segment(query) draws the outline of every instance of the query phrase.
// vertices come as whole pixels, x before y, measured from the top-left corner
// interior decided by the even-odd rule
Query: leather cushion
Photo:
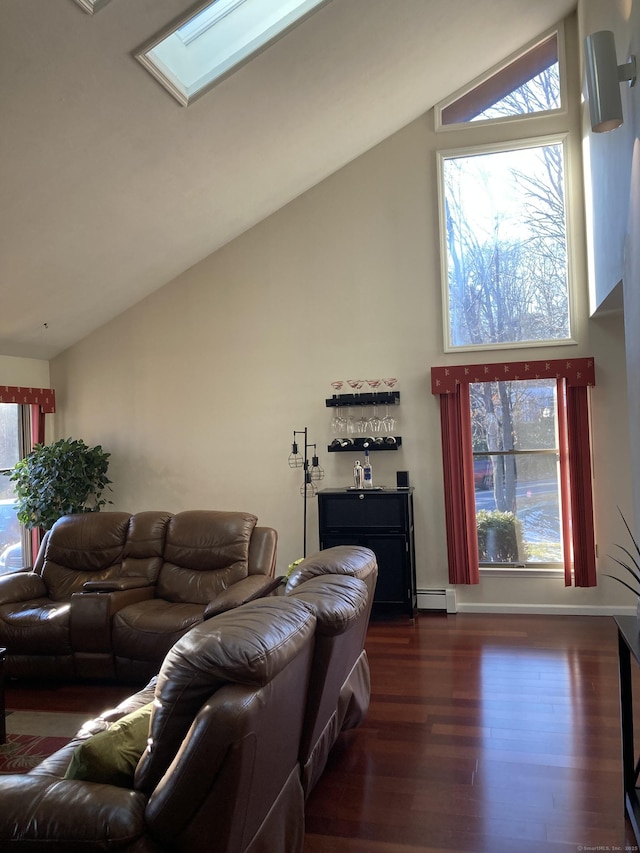
[[[356,623],[368,606],[368,592],[366,584],[356,577],[336,575],[321,575],[310,579],[291,591],[289,597],[306,602],[312,607],[318,620],[316,634],[331,636],[343,633]]]
[[[51,598],[55,600],[69,599],[73,593],[80,591],[84,582],[88,580],[101,580],[119,571],[131,515],[125,512],[114,512],[102,513],[95,512],[83,514],[64,516],[55,523],[49,534],[42,571],[42,576]]]
[[[155,598],[129,605],[118,612],[114,617],[112,631],[112,643],[114,654],[120,657],[140,660],[161,662],[171,647],[184,633],[203,620],[205,605],[167,602],[159,598]]]
[[[334,547],[323,550],[305,559],[295,567],[288,579],[284,594],[287,594],[296,587],[313,577],[330,574],[341,575],[349,575],[365,580],[372,574],[377,574],[377,564],[374,552],[367,548],[359,546],[334,546]]]
[[[168,523],[163,565],[158,579],[157,596],[175,602],[208,603],[221,591],[248,575],[248,559],[251,536],[257,521],[256,517],[247,513],[197,510],[178,513]]]
[[[52,602],[45,598],[11,604],[0,605],[0,645],[6,646],[9,650],[14,649],[19,650],[21,657],[36,654],[43,655],[65,655],[71,653],[69,626],[70,602]]]

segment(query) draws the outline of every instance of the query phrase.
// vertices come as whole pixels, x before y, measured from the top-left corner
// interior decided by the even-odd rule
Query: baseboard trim
[[[477,613],[559,615],[574,616],[578,615],[597,616],[636,615],[636,606],[610,605],[547,605],[511,603],[479,603],[461,602],[457,596],[455,588],[441,590],[417,590],[417,606],[420,611],[440,610],[449,613]]]
[[[452,588],[445,589],[417,590],[416,593],[418,610],[443,610],[449,613],[457,613],[456,589]]]

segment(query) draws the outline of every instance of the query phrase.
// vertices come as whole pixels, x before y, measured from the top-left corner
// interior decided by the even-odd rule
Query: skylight
[[[184,106],[268,46],[276,39],[329,0],[214,0],[174,28],[158,37],[136,54],[138,60]]]

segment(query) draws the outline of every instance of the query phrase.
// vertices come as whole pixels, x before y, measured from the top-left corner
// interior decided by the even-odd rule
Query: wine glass
[[[346,428],[346,419],[343,417],[341,408],[336,407],[331,421],[331,429],[334,434],[339,434],[345,432]]]
[[[383,430],[388,433],[394,432],[398,425],[398,421],[396,417],[390,413],[389,407],[389,403],[386,403],[385,411],[385,415],[382,419],[381,425]],[[383,378],[382,383],[391,391],[396,385],[398,381],[394,376],[389,378]]]
[[[382,427],[382,419],[379,417],[377,404],[373,403],[372,412],[367,421],[367,429],[364,431],[370,431],[374,433],[379,433]]]
[[[331,428],[334,433],[338,434],[344,432],[346,428],[346,419],[344,418],[341,406],[335,406],[331,422]],[[335,393],[334,398],[340,392],[344,385],[343,380],[335,380],[330,383]]]
[[[389,408],[389,404],[386,404],[386,409],[384,417],[381,420],[381,426],[383,430],[387,433],[392,433],[396,429],[397,425],[397,419],[394,415],[390,414]]]

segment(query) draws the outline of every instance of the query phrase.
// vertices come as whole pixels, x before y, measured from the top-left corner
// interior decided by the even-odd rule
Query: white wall
[[[248,510],[279,531],[279,572],[302,554],[301,474],[286,465],[294,431],[308,427],[326,473],[325,486],[350,485],[354,454],[328,454],[331,411],[323,405],[333,379],[399,377],[402,450],[372,456],[376,483],[394,485],[396,469],[408,469],[415,489],[417,572],[419,589],[442,589],[448,586],[438,403],[430,392],[430,366],[457,360],[443,353],[437,229],[436,144],[451,147],[454,138],[435,138],[432,114],[426,114],[54,360],[50,368],[58,402],[57,432],[103,445],[111,453],[114,508],[134,511],[153,508],[175,511],[195,507]],[[616,540],[615,502],[629,503],[628,450],[622,322],[620,315],[589,321],[580,183],[580,119],[576,72],[573,85],[577,164],[573,187],[576,217],[578,345],[570,347],[518,350],[518,359],[594,355],[598,369],[592,422],[597,475],[597,532],[600,543]],[[603,607],[625,599],[609,582],[589,591],[567,590],[556,580],[485,579],[478,588],[457,588],[459,605],[487,609],[495,607]],[[309,503],[308,552],[317,548],[317,501]],[[494,352],[495,360],[514,357],[512,353]]]
[[[623,278],[627,240],[631,177],[631,164],[635,133],[633,118],[638,102],[637,90],[623,84],[620,88],[625,119],[623,126],[610,133],[591,133],[586,88],[583,81],[583,120],[585,176],[585,189],[587,205],[587,224],[589,239],[589,272],[591,291],[591,311],[598,309],[613,289]],[[626,62],[629,56],[640,48],[637,30],[640,18],[639,5],[631,0],[582,0],[579,4],[579,31],[581,45],[585,35],[602,30],[613,30],[619,64]]]
[[[0,385],[25,387],[48,388],[50,379],[49,370],[49,361],[5,356],[0,356]]]
[[[594,235],[595,263],[592,269],[592,287],[598,304],[617,280],[622,279],[623,298],[626,336],[626,360],[628,367],[628,397],[630,448],[630,467],[632,474],[634,512],[627,515],[635,521],[635,531],[640,530],[640,378],[638,372],[640,361],[640,341],[637,336],[640,325],[640,244],[637,237],[640,232],[640,84],[630,88],[625,82],[621,87],[624,121],[622,128],[606,134],[592,134],[588,125],[586,103],[584,109],[585,185],[595,187],[591,219]],[[640,63],[640,2],[636,0],[579,0],[578,9],[580,38],[600,29],[612,30],[615,37],[618,63],[623,64],[632,53]]]

